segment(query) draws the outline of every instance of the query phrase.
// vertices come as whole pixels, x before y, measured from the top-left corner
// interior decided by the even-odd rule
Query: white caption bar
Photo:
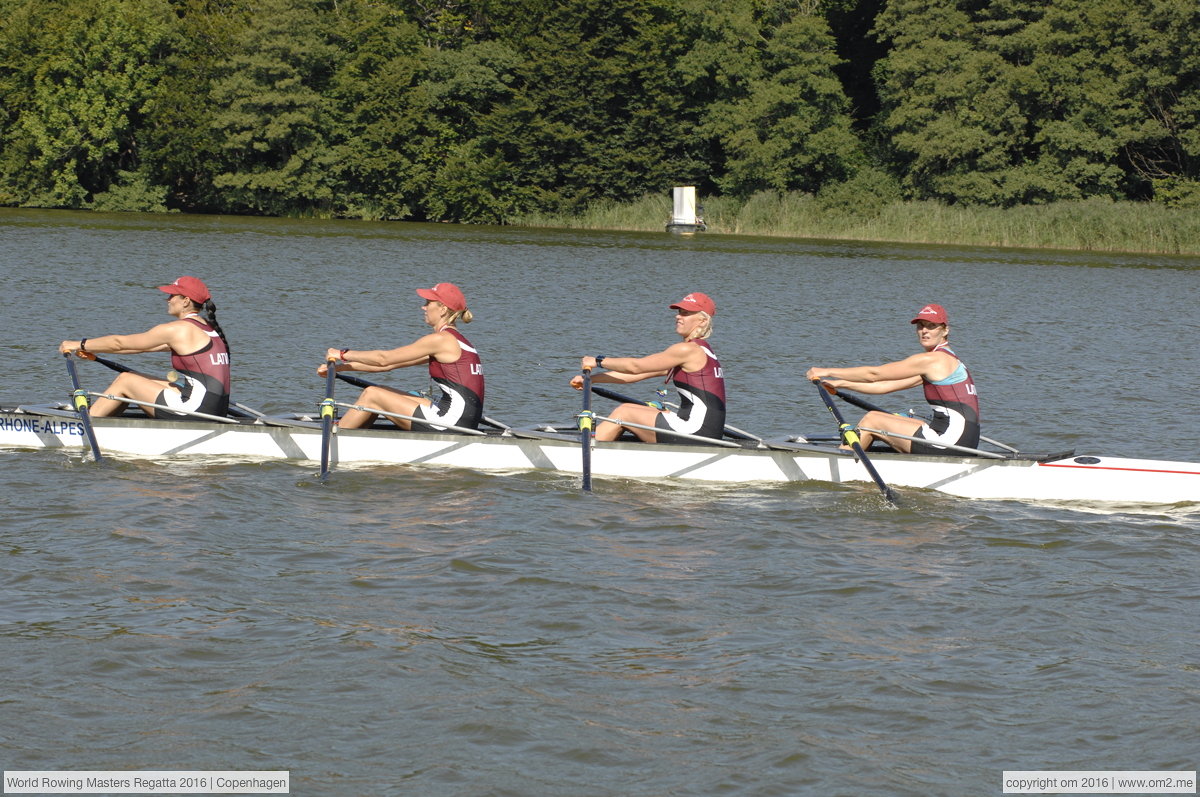
[[[4,771],[4,794],[79,794],[96,793],[119,794],[179,794],[183,793],[204,794],[290,794],[290,771]]]
[[[1197,794],[1197,771],[1003,771],[1003,794]]]

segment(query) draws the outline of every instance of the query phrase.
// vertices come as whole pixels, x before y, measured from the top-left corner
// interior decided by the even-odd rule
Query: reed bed
[[[744,201],[714,196],[701,201],[710,233],[860,240],[1200,255],[1200,208],[1169,207],[1150,202],[1115,202],[1105,199],[1023,206],[1007,209],[943,204],[929,201],[862,201],[857,204],[798,193],[761,192]],[[652,194],[630,202],[595,202],[579,215],[528,214],[507,220],[512,225],[600,229],[662,231],[671,213],[670,197]]]

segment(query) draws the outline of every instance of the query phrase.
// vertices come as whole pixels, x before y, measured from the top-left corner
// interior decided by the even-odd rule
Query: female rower
[[[424,419],[429,423],[388,418],[404,430],[432,432],[445,430],[443,424],[476,429],[483,415],[484,381],[481,362],[477,351],[455,326],[458,321],[469,324],[473,317],[459,288],[451,283],[439,283],[431,289],[419,289],[415,292],[426,301],[423,306],[424,322],[435,330],[411,344],[389,351],[363,351],[329,348],[326,359],[337,360],[337,371],[380,372],[428,363],[430,378],[440,387],[441,397],[436,405],[428,398],[407,394],[385,386],[366,387],[355,403],[359,405]],[[376,420],[378,414],[350,409],[338,422],[341,429],[367,428]],[[323,377],[327,374],[326,364],[317,370]]]
[[[130,354],[148,352],[172,351],[172,366],[182,379],[183,387],[129,371],[121,373],[104,393],[178,409],[222,416],[227,415],[230,395],[230,360],[227,339],[216,319],[216,307],[205,284],[198,278],[185,276],[157,289],[167,294],[167,312],[179,320],[158,325],[146,332],[132,335],[114,335],[63,341],[58,350],[63,353],[75,352],[81,357],[88,353]],[[127,402],[102,398],[93,403],[89,413],[94,416],[119,415],[128,406]],[[150,417],[174,417],[178,413],[137,405]],[[205,312],[207,319],[201,319],[200,310]]]
[[[681,399],[680,410],[673,412],[644,405],[624,403],[611,413],[611,417],[647,426],[715,439],[722,438],[726,413],[724,381],[722,367],[707,340],[711,334],[715,303],[705,294],[696,292],[669,306],[676,311],[675,330],[684,340],[659,353],[640,358],[582,357],[582,368],[603,367],[606,371],[592,377],[592,382],[626,384],[664,375],[668,382],[673,380]],[[623,426],[605,421],[596,430],[596,441],[615,441],[626,427],[644,442],[659,442],[659,434],[653,431]],[[684,439],[664,433],[662,442],[684,443]],[[582,376],[576,375],[571,383],[574,388],[582,390]]]
[[[825,384],[836,389],[850,389],[861,393],[879,395],[906,389],[923,383],[925,396],[933,411],[933,420],[927,423],[919,419],[872,411],[862,418],[859,427],[917,437],[930,442],[914,442],[900,438],[859,432],[864,449],[877,437],[898,451],[919,454],[936,454],[946,452],[936,443],[945,443],[975,448],[979,444],[980,418],[976,387],[970,374],[948,345],[949,326],[946,312],[940,305],[930,304],[923,307],[911,323],[916,325],[919,343],[925,351],[900,361],[878,366],[847,368],[811,368],[806,375],[811,380],[823,379]]]

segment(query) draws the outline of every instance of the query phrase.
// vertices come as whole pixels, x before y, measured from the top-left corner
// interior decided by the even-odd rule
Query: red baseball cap
[[[417,289],[416,293],[423,299],[439,302],[453,312],[463,311],[467,309],[467,303],[461,290],[455,285],[451,283],[438,283],[431,289]]]
[[[701,310],[711,316],[715,316],[715,303],[707,295],[698,292],[690,293],[678,302],[669,306],[672,309],[678,309],[696,312]]]
[[[200,279],[190,276],[182,276],[170,285],[160,286],[158,289],[170,295],[182,295],[196,303],[202,305],[211,298],[210,294],[205,284]]]
[[[935,304],[928,304],[921,309],[917,315],[910,323],[916,324],[920,321],[925,321],[937,324],[948,324],[948,317],[946,311],[942,306]]]

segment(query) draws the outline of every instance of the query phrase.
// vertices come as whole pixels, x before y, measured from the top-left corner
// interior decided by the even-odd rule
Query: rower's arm
[[[96,353],[127,354],[166,351],[174,349],[189,350],[188,342],[186,338],[189,325],[176,321],[156,326],[146,332],[130,335],[110,335],[86,339],[86,351]],[[80,340],[61,342],[60,352],[78,351],[81,344]]]
[[[381,372],[428,363],[431,359],[441,355],[444,362],[454,362],[461,353],[457,340],[451,335],[436,332],[425,336],[413,343],[393,350],[373,350],[369,351],[347,350],[343,355],[337,349],[330,349],[326,357],[341,357],[345,362],[338,365],[338,370],[351,370],[367,372]],[[351,368],[343,368],[345,364]]]
[[[908,389],[922,384],[922,378],[918,376],[909,379],[874,382],[852,382],[840,379],[825,379],[824,382],[839,390],[845,389],[864,394],[875,395],[881,395]]]
[[[944,378],[948,374],[932,373],[944,369],[945,364],[942,358],[950,358],[942,352],[923,352],[899,361],[876,366],[866,366],[847,368],[811,368],[807,373],[808,380],[825,379],[843,380],[850,383],[910,382],[909,387],[919,383],[922,377],[930,374],[932,379]]]
[[[630,374],[608,371],[593,375],[592,382],[597,383],[628,384],[639,382],[657,376],[664,376],[669,373],[669,369],[661,371]],[[605,359],[604,368],[608,367],[610,357]]]

